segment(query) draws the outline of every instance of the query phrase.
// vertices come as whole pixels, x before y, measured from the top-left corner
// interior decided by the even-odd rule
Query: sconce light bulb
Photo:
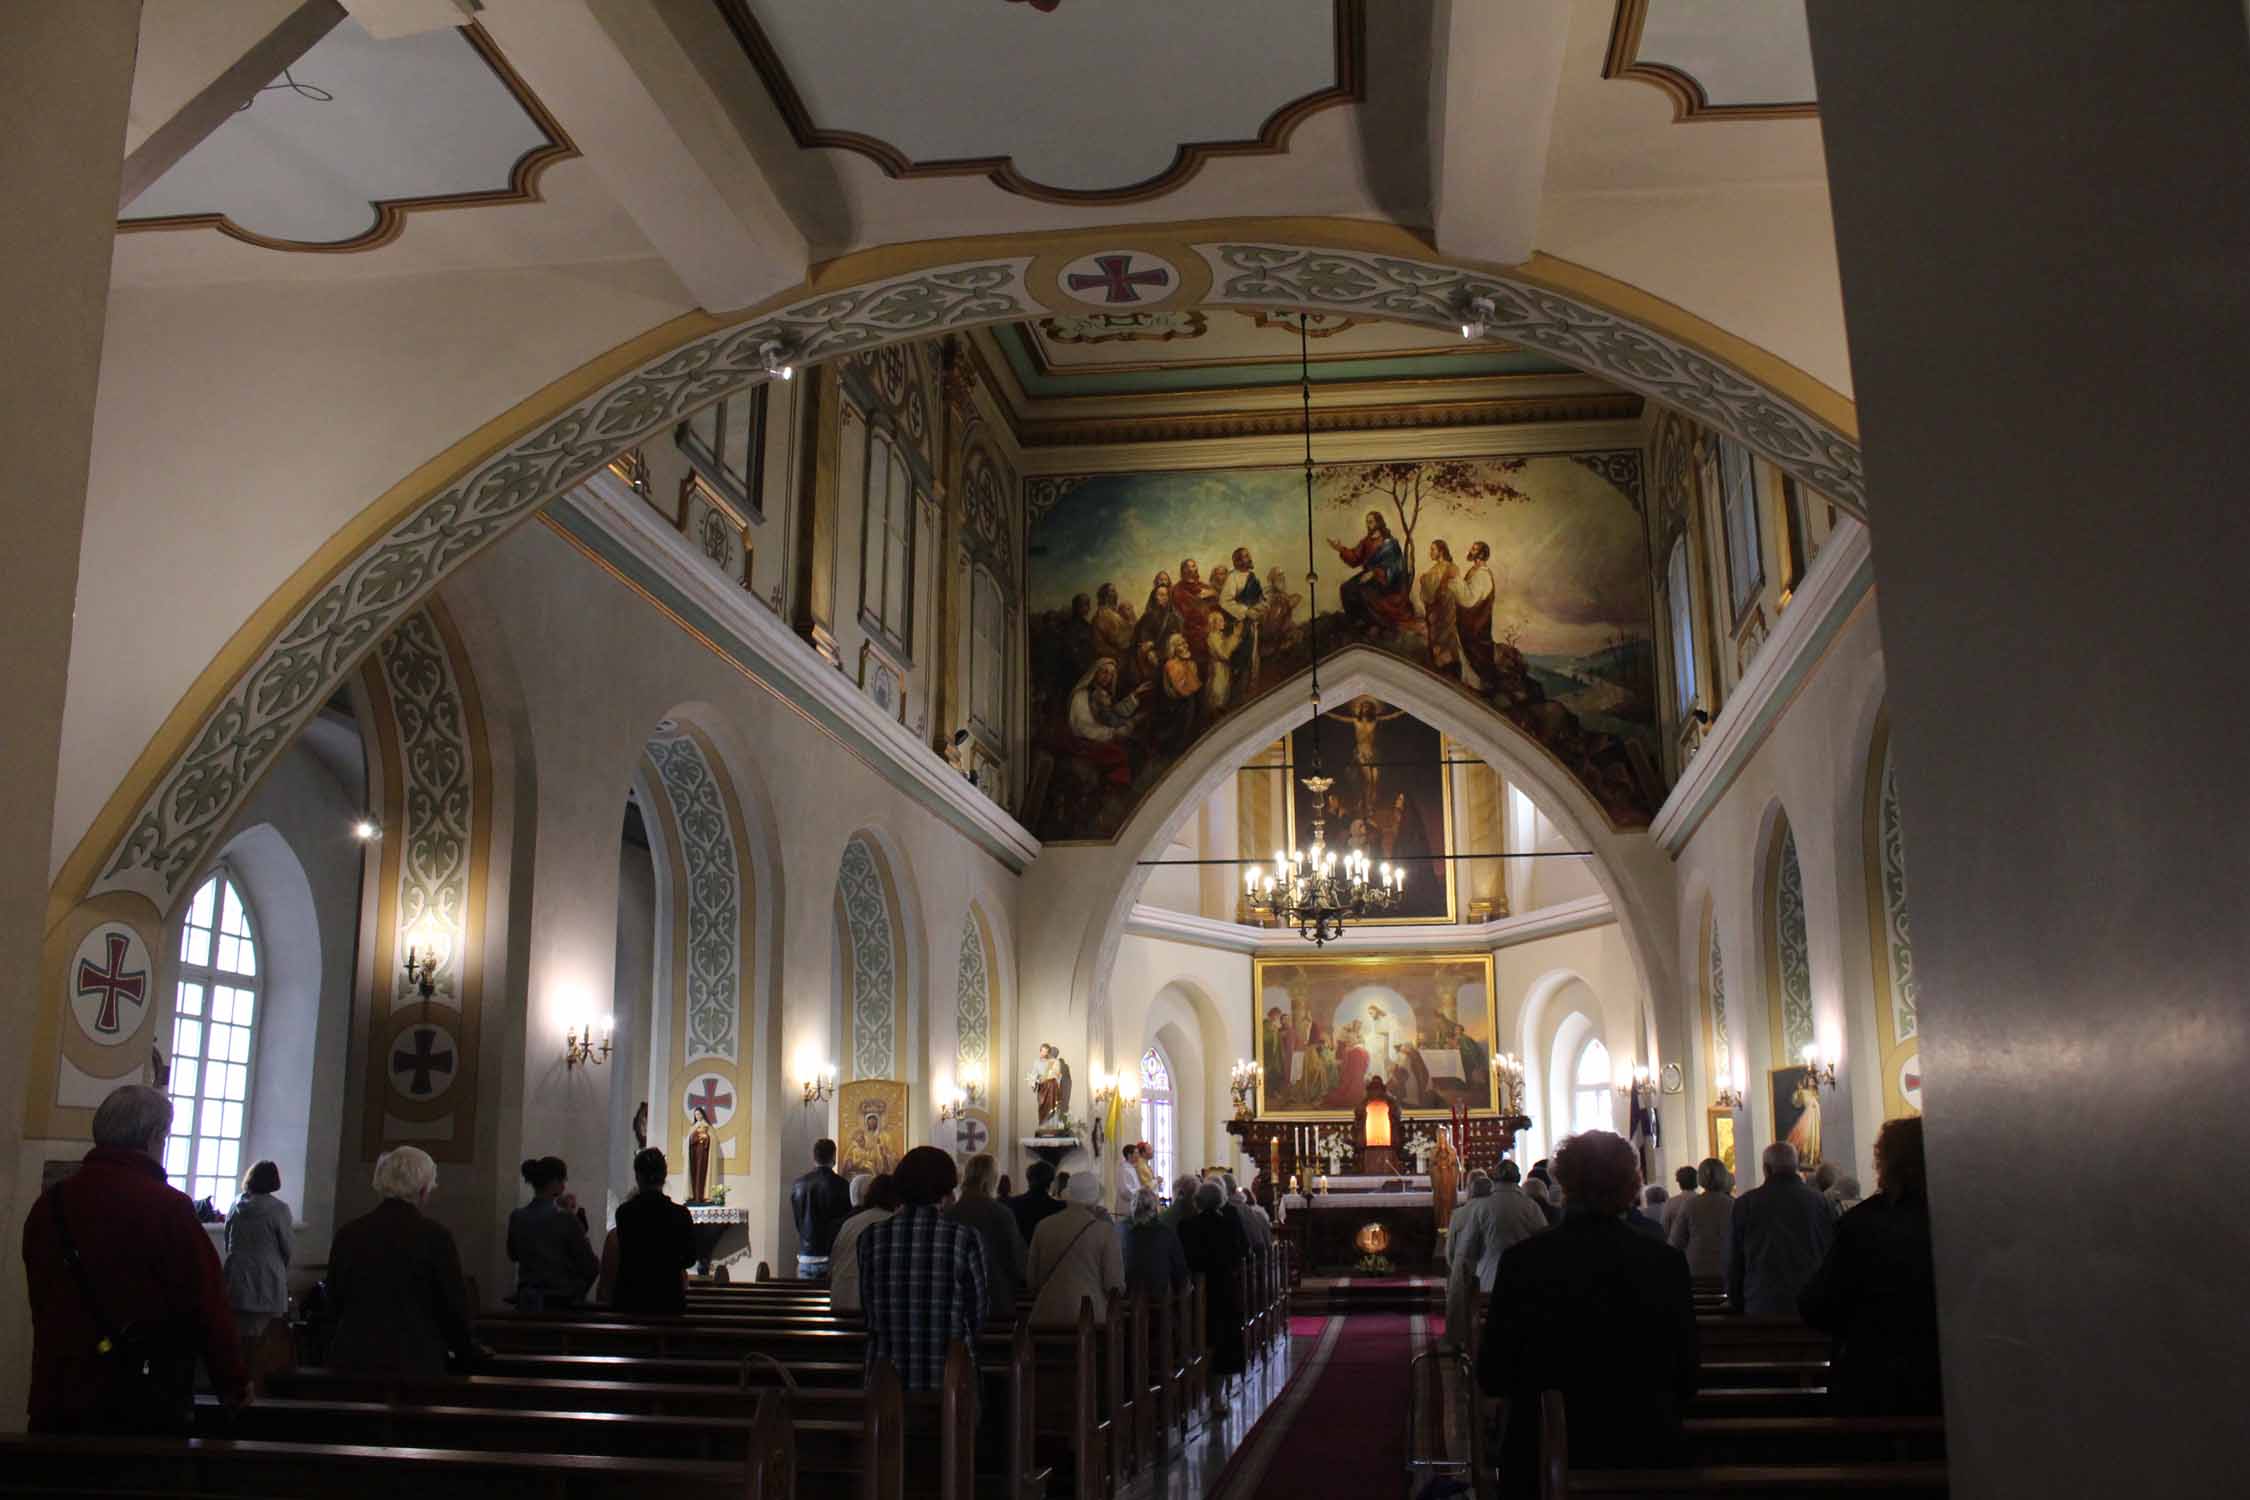
[[[377,824],[368,819],[360,819],[353,824],[354,837],[363,842],[372,841],[379,835],[380,830]]]

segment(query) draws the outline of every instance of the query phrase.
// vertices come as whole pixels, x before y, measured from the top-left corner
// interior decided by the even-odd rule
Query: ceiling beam
[[[1482,0],[1438,0],[1434,13],[1435,37],[1431,112],[1432,218],[1438,250],[1443,254],[1503,264],[1522,263],[1534,250],[1550,139],[1570,20],[1568,0],[1512,0],[1504,5]]]
[[[254,98],[262,88],[299,59],[346,15],[338,0],[305,0],[292,7],[263,0],[255,7],[191,9],[177,4],[147,7],[143,10],[119,203],[120,213],[167,171]]]
[[[755,303],[804,281],[809,265],[809,244],[715,96],[668,26],[645,0],[487,0],[478,20],[571,135],[604,183],[706,311],[725,312]]]

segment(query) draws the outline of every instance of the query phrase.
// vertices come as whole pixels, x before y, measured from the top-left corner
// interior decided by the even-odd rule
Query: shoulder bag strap
[[[85,1308],[95,1326],[97,1334],[96,1351],[105,1355],[112,1352],[116,1336],[116,1327],[106,1316],[96,1295],[90,1277],[70,1231],[63,1205],[62,1182],[56,1182],[46,1195],[61,1248],[62,1258],[70,1270]]]

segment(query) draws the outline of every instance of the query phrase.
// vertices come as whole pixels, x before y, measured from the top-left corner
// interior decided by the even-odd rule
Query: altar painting
[[[894,1170],[906,1152],[907,1083],[888,1080],[855,1080],[842,1084],[839,1090],[839,1156],[836,1169],[847,1177],[861,1172],[880,1176]]]
[[[1481,1112],[1498,1112],[1497,1086],[1491,1068],[1496,1030],[1492,959],[1487,953],[1255,959],[1253,988],[1258,1007],[1259,1117],[1270,1119],[1347,1119],[1365,1098],[1368,1080],[1380,1075],[1405,1113],[1428,1115],[1448,1114],[1456,1104]]]
[[[1376,864],[1403,865],[1408,875],[1397,905],[1388,916],[1362,919],[1363,925],[1445,924],[1457,921],[1454,865],[1443,857],[1453,849],[1453,812],[1444,738],[1438,730],[1391,705],[1364,694],[1293,730],[1288,742],[1290,792],[1287,840],[1292,850],[1311,846],[1316,815],[1332,850],[1361,850]],[[1304,784],[1315,761],[1316,735],[1322,774],[1332,783],[1318,799]]]
[[[1618,451],[1320,466],[1313,475],[1312,524],[1318,594],[1307,584],[1306,479],[1301,465],[1051,477],[1028,486],[1028,645],[1033,764],[1024,818],[1044,842],[1111,841],[1171,767],[1208,731],[1308,668],[1316,640],[1324,657],[1357,645],[1390,654],[1451,685],[1465,703],[1507,721],[1580,783],[1615,827],[1645,827],[1663,797],[1652,606],[1638,453]]]

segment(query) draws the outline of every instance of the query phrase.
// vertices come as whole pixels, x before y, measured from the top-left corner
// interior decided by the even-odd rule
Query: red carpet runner
[[[1257,1495],[1287,1494],[1299,1500],[1398,1494],[1404,1478],[1409,1361],[1432,1337],[1433,1319],[1404,1314],[1363,1313],[1326,1318],[1307,1360],[1280,1399],[1249,1434],[1212,1489],[1213,1500],[1248,1500]],[[1309,1333],[1313,1319],[1292,1319],[1292,1334]]]

